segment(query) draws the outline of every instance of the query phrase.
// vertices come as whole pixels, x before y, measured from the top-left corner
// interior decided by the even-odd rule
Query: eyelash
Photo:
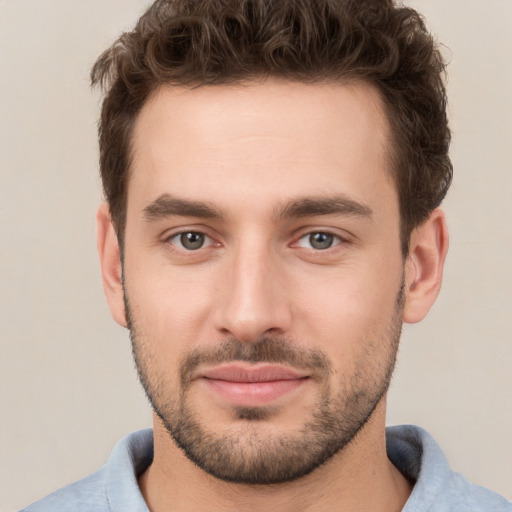
[[[314,231],[310,231],[302,235],[302,236],[294,243],[300,247],[318,252],[325,252],[336,247],[345,241],[342,237],[336,234],[330,232],[326,230],[318,230]],[[308,239],[311,246],[312,238],[313,237],[319,235],[327,236],[331,243],[326,247],[322,248],[308,247],[304,247],[301,243],[302,240]],[[320,244],[323,242],[319,240]]]
[[[197,230],[185,230],[173,234],[166,238],[166,243],[176,247],[180,250],[186,252],[194,252],[204,248],[216,244],[215,240],[204,232]],[[200,237],[204,237],[205,242],[208,241],[208,245],[207,243],[206,247],[204,243],[195,249],[192,249],[184,247],[182,237],[186,235],[199,235]],[[177,242],[173,242],[173,240],[180,240]]]
[[[347,240],[339,235],[326,230],[312,230],[304,233],[293,242],[290,246],[305,249],[317,253],[329,252],[334,249],[339,245],[347,242]],[[191,230],[183,230],[172,234],[165,239],[165,242],[179,251],[192,253],[215,245],[220,246],[221,244],[203,231],[190,229]],[[195,235],[203,238],[203,242],[195,248],[185,247],[183,242],[186,240],[183,237],[189,235]],[[311,247],[312,238],[319,235],[327,237],[327,246],[322,248]],[[309,240],[310,248],[301,244],[302,240]],[[194,238],[189,242],[194,245]],[[317,240],[321,245],[323,240]]]

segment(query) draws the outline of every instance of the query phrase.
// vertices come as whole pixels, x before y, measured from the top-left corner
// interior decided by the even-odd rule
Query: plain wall
[[[151,415],[133,369],[127,333],[112,321],[104,300],[95,248],[95,210],[101,198],[97,167],[96,125],[100,97],[88,89],[88,73],[96,57],[123,30],[130,28],[147,3],[141,0],[0,0],[0,512],[10,512],[96,469],[105,461],[115,441],[128,432],[151,425]],[[453,468],[474,481],[512,498],[512,221],[512,64],[512,2],[508,0],[467,1],[461,0],[416,0],[409,3],[424,13],[433,32],[448,47],[450,110],[453,139],[454,182],[445,204],[451,231],[451,244],[441,296],[425,322],[405,328],[398,365],[389,399],[389,423],[416,423],[430,431],[445,450]]]

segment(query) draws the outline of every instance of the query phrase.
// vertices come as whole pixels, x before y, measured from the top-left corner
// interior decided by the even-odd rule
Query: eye
[[[298,244],[300,247],[317,250],[325,250],[337,245],[341,242],[341,238],[333,234],[326,232],[313,232],[305,235],[298,240]]]
[[[194,251],[202,248],[206,245],[210,245],[212,242],[211,238],[204,234],[204,233],[192,231],[188,231],[174,235],[168,239],[169,242],[181,249],[188,251]]]

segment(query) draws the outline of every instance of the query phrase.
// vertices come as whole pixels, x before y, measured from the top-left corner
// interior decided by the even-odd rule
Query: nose
[[[266,335],[283,335],[290,330],[292,319],[291,298],[287,290],[285,276],[276,256],[264,248],[247,246],[233,253],[226,263],[226,268],[223,274],[223,281],[220,285],[220,292],[215,307],[214,319],[216,329],[225,336],[233,337],[244,342],[254,342]]]

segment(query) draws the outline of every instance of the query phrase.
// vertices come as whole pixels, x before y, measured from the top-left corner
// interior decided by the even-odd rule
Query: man
[[[385,430],[386,395],[394,366],[402,322],[422,321],[438,294],[449,240],[443,212],[438,208],[451,182],[442,59],[417,13],[387,1],[174,1],[157,1],[140,20],[133,32],[124,35],[95,63],[92,82],[106,87],[100,126],[100,167],[107,201],[98,211],[98,244],[106,295],[115,321],[129,329],[139,377],[154,410],[154,429],[130,435],[118,444],[106,465],[93,475],[50,496],[25,510],[152,510],[260,510],[329,511],[512,510],[509,502],[451,472],[441,451],[429,434],[414,426]]]

